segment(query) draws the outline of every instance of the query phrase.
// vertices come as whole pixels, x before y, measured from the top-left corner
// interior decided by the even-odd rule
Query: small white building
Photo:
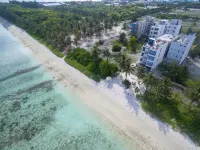
[[[178,36],[178,38],[171,43],[169,50],[167,54],[167,58],[171,60],[177,61],[179,65],[182,63],[187,56],[190,49],[193,43],[196,36],[194,35],[196,34],[190,34],[188,35],[182,34]]]
[[[146,44],[142,47],[142,51],[140,59],[140,64],[144,65],[152,70],[153,69],[157,67],[163,60],[163,59],[166,54],[170,44],[175,38],[175,36],[168,34],[164,34],[164,35],[156,39],[152,38],[150,38],[147,44]]]

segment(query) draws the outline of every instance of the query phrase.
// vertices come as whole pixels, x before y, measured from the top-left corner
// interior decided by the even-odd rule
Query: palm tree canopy
[[[143,80],[143,82],[145,85],[147,89],[151,88],[154,84],[155,86],[156,80],[152,73],[147,73],[149,74],[146,74]]]
[[[130,59],[128,59],[125,61],[124,68],[123,66],[122,71],[126,73],[126,77],[127,79],[127,75],[133,74],[135,71],[135,67],[133,67]]]

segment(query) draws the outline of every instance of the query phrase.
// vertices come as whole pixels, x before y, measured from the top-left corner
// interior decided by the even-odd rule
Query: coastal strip
[[[94,81],[93,81],[64,62],[64,60],[55,56],[51,51],[27,34],[26,32],[19,28],[14,25],[8,23],[8,22],[1,18],[0,23],[4,23],[8,26],[5,26],[14,36],[31,50],[33,56],[40,61],[40,63],[48,69],[54,74],[55,78],[68,88],[72,90],[75,95],[79,96],[81,102],[88,106],[97,113],[102,115],[114,125],[119,128],[119,131],[123,133],[129,137],[134,142],[132,143],[137,143],[136,149],[158,149],[177,150],[200,149],[189,141],[178,136],[177,132],[175,131],[165,134],[159,130],[157,126],[152,123],[154,119],[143,120],[143,119],[136,115],[131,113],[126,109],[118,103],[113,100],[102,91],[94,87]]]

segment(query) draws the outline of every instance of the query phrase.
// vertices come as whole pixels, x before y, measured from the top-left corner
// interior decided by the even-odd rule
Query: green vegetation
[[[120,44],[116,43],[114,45],[113,43],[112,50],[114,52],[120,52],[122,48],[122,46]]]
[[[160,64],[158,68],[159,68],[159,70],[163,73],[161,74],[171,79],[171,81],[175,82],[179,84],[185,85],[185,83],[188,79],[189,78],[189,74],[187,66],[183,65],[184,66],[180,66],[176,63],[168,63],[164,62]]]
[[[194,57],[200,56],[200,31],[198,31],[197,33],[196,31],[196,36],[195,40],[193,44],[193,46],[189,53],[189,56],[192,58],[196,58]],[[194,33],[193,29],[190,29],[192,33],[193,31]]]
[[[131,84],[131,82],[129,80],[125,79],[122,83],[125,85],[126,89],[130,88]]]
[[[27,31],[30,35],[34,35],[40,39],[41,39],[48,45],[52,46],[55,54],[58,49],[61,52],[65,51],[66,47],[71,44],[68,37],[73,34],[75,37],[73,43],[78,46],[78,41],[83,37],[91,38],[94,35],[100,36],[102,32],[110,30],[115,26],[121,21],[128,20],[134,20],[139,17],[146,14],[159,12],[161,10],[168,10],[167,8],[163,7],[157,9],[149,10],[142,9],[135,6],[129,5],[131,6],[126,5],[121,7],[109,6],[99,3],[94,4],[89,2],[84,4],[77,4],[73,2],[69,2],[69,5],[64,5],[57,7],[43,8],[36,2],[23,2],[11,1],[10,4],[0,4],[0,16],[1,16],[8,20]]]
[[[191,103],[189,105],[188,103],[184,97],[183,97],[178,93],[174,92],[171,88],[171,83],[169,79],[165,78],[161,81],[160,81],[156,79],[151,75],[146,75],[146,77],[143,81],[147,88],[145,92],[142,96],[142,108],[146,111],[152,114],[157,117],[161,120],[168,123],[168,124],[172,125],[173,128],[177,128],[181,131],[185,133],[196,142],[199,144],[200,138],[200,107],[195,103],[200,101],[200,90],[199,88],[200,82],[195,83],[191,83],[195,86],[188,85],[185,92],[187,97],[191,99]],[[191,107],[192,104],[196,104],[192,106]]]
[[[98,55],[99,55],[98,48],[96,47],[94,47],[92,53],[87,52],[86,50],[81,48],[77,48],[72,51],[68,53],[67,58],[66,56],[65,61],[85,74],[96,81],[99,81],[101,77],[102,78],[106,78],[108,76],[109,76],[113,77],[118,70],[117,66],[115,64],[109,63],[109,62],[108,58],[107,61],[101,59]],[[108,55],[105,56],[108,57]]]
[[[91,72],[85,67],[79,63],[75,60],[70,59],[66,57],[65,59],[64,59],[66,63],[67,63],[71,66],[75,68],[90,78],[98,82],[100,81],[100,77],[97,75]]]
[[[128,44],[127,49],[128,49],[135,53],[137,49],[138,45],[138,42],[135,36],[133,36],[128,40]]]

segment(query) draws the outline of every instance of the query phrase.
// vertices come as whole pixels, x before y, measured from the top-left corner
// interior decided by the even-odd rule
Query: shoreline
[[[17,39],[23,43],[25,47],[29,48],[35,58],[54,75],[56,79],[73,92],[82,102],[112,123],[115,126],[119,129],[134,141],[138,147],[136,146],[137,149],[168,149],[172,150],[183,149],[200,149],[197,147],[190,141],[185,137],[179,133],[173,130],[167,133],[161,132],[158,127],[151,121],[156,120],[150,117],[145,119],[139,115],[134,114],[124,107],[119,100],[115,99],[114,93],[109,94],[104,92],[103,85],[96,85],[95,82],[90,79],[77,70],[65,63],[63,59],[57,57],[49,50],[44,46],[30,36],[24,31],[17,27],[0,18],[0,23],[4,25],[6,29],[14,35]],[[120,99],[123,97],[117,97]],[[149,115],[143,113],[147,116]]]

